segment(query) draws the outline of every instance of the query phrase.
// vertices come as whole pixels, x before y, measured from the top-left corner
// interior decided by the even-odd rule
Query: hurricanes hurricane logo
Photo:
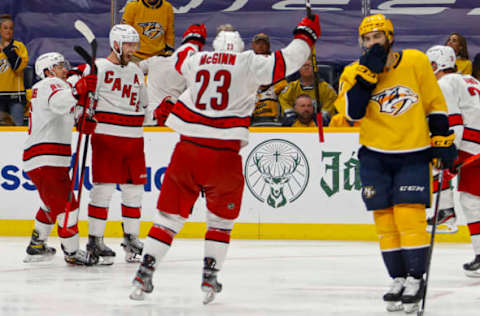
[[[380,112],[385,113],[391,114],[393,116],[399,115],[409,110],[413,104],[417,103],[419,99],[417,94],[407,87],[403,86],[397,86],[392,88],[384,90],[379,93],[370,97],[380,105]]]
[[[7,68],[8,68],[8,64],[7,59],[0,59],[0,73],[6,72]]]
[[[245,177],[247,186],[252,194],[261,202],[265,202],[273,208],[278,208],[284,206],[289,202],[295,201],[304,191],[308,183],[309,175],[309,167],[308,162],[304,154],[297,146],[290,142],[279,139],[274,139],[263,142],[255,147],[248,156],[245,166]]]
[[[156,22],[145,22],[141,23],[137,24],[142,28],[142,34],[151,39],[153,39],[157,38],[161,36],[165,33],[165,31],[163,27],[160,23]]]

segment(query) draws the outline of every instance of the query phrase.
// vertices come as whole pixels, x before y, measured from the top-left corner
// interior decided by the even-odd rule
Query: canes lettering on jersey
[[[146,88],[141,70],[135,64],[130,63],[126,66],[115,65],[106,59],[97,59],[96,62],[98,73],[99,82],[97,86],[97,90],[98,102],[96,110],[96,116],[98,123],[96,130],[96,134],[103,134],[115,136],[132,137],[136,138],[143,137],[143,126],[145,115],[145,110],[148,104],[148,100]]]

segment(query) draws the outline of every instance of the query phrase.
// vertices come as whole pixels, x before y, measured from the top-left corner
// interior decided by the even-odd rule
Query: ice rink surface
[[[114,266],[76,267],[67,265],[64,261],[57,238],[51,238],[49,244],[57,248],[57,254],[51,263],[22,263],[29,238],[23,237],[0,237],[0,247],[2,254],[0,264],[0,315],[10,316],[45,315],[121,316],[126,315],[142,316],[167,315],[197,316],[208,315],[276,316],[281,315],[346,315],[350,316],[375,315],[405,315],[404,312],[387,313],[381,297],[390,284],[376,243],[365,242],[232,240],[228,257],[223,270],[219,275],[219,280],[223,285],[223,290],[209,306],[202,305],[203,294],[200,289],[203,248],[203,240],[181,239],[175,240],[171,249],[164,261],[159,264],[154,275],[154,291],[142,302],[131,301],[128,297],[131,289],[131,282],[138,265],[125,263],[119,239],[106,239],[106,243],[118,253]],[[462,264],[473,259],[473,252],[469,244],[452,244],[442,243],[435,246],[431,278],[425,315],[471,316],[480,315],[480,279],[467,278],[462,272]],[[84,247],[86,240],[82,238],[80,246]]]

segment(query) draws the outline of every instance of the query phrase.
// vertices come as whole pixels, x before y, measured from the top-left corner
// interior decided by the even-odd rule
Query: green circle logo
[[[250,153],[245,164],[245,176],[247,187],[257,200],[263,203],[266,203],[273,208],[278,208],[294,201],[303,193],[308,183],[310,170],[305,154],[294,144],[288,141],[281,139],[272,139],[261,143],[254,148]]]

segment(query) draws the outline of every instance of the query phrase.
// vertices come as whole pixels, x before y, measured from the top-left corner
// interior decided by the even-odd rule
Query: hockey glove
[[[95,117],[82,117],[79,121],[77,125],[77,128],[80,133],[89,135],[94,133],[95,129],[97,125],[97,119],[96,121]]]
[[[207,35],[207,33],[206,28],[204,24],[191,24],[187,29],[183,35],[182,44],[184,44],[188,42],[198,45],[200,51],[203,47],[204,46]]]
[[[162,101],[157,107],[154,111],[153,116],[157,121],[157,126],[165,126],[165,122],[168,117],[169,114],[172,110],[175,104],[172,100],[170,96],[166,96]]]
[[[449,136],[442,136],[438,135],[436,136],[432,136],[431,141],[433,162],[434,166],[439,169],[450,169],[453,167],[455,159],[457,158],[457,150],[455,145],[453,142],[455,138],[453,131],[449,131]]]
[[[22,60],[19,57],[15,49],[16,47],[18,50],[18,47],[12,43],[14,43],[13,39],[7,46],[3,48],[3,51],[5,55],[6,55],[11,68],[15,71],[20,65]]]
[[[384,46],[377,43],[371,47],[361,56],[359,61],[360,65],[364,65],[366,67],[372,72],[377,74],[383,72],[385,65],[387,60],[388,52],[386,51]]]
[[[315,43],[315,42],[321,34],[321,29],[319,21],[319,17],[316,13],[313,20],[307,17],[305,17],[300,21],[296,27],[293,32],[295,39],[301,39],[305,41],[311,48]]]

